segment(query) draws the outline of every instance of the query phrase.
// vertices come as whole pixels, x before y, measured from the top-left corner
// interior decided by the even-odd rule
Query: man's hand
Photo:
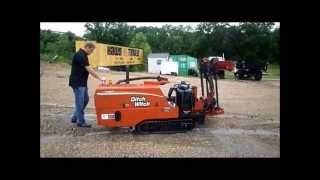
[[[106,78],[104,77],[103,76],[100,80],[102,84],[106,84]]]

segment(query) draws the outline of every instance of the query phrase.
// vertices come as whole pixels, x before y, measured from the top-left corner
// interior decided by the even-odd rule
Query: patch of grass
[[[267,75],[264,75],[263,78],[268,79],[280,79],[280,66],[277,64],[269,64],[266,74],[267,72]]]
[[[236,79],[234,77],[234,73],[233,72],[225,71],[225,79]]]
[[[52,54],[40,54],[40,60],[45,61],[51,63],[62,63],[71,64],[71,59],[69,58],[67,58],[63,56]]]

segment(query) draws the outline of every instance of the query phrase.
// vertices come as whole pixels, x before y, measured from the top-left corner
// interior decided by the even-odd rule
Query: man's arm
[[[103,79],[89,66],[85,66],[86,69],[92,76],[101,81],[104,81],[104,79]]]

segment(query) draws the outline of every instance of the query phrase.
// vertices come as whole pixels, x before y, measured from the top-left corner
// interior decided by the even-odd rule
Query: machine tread
[[[140,134],[151,134],[155,133],[160,134],[165,134],[176,133],[185,132],[189,130],[192,130],[195,126],[195,121],[191,119],[175,119],[173,120],[146,120],[139,124],[135,126],[135,133]]]

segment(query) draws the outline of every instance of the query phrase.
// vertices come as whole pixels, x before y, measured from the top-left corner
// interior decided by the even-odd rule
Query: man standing
[[[91,54],[94,50],[95,49],[95,45],[91,42],[87,42],[84,47],[85,48],[80,48],[78,52],[76,52],[73,58],[71,72],[69,80],[69,86],[71,86],[73,90],[75,99],[75,110],[71,119],[72,124],[73,123],[77,123],[78,128],[79,127],[91,127],[91,125],[90,125],[85,122],[84,115],[84,111],[89,101],[87,82],[89,73],[94,77],[99,80],[103,83],[105,83],[105,79],[100,77],[99,76],[89,65],[88,57],[87,56]]]

